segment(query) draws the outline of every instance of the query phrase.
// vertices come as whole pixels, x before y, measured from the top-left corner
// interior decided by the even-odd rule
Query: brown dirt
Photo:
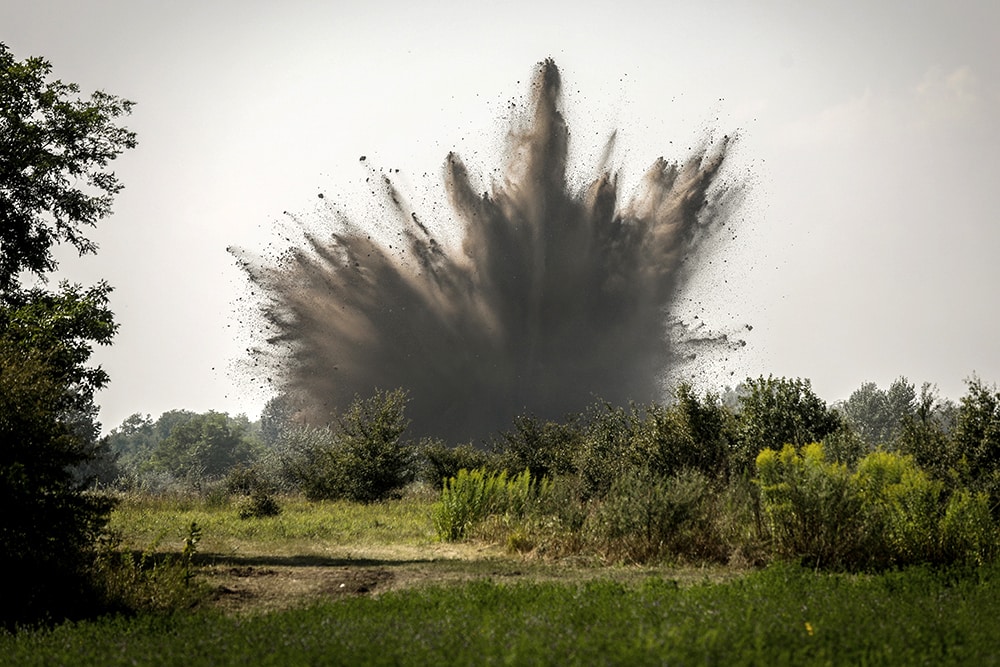
[[[683,585],[710,579],[714,581],[739,576],[742,572],[735,568],[657,567],[610,566],[593,563],[543,561],[535,558],[505,554],[493,547],[464,545],[438,545],[421,550],[380,549],[358,550],[344,556],[259,556],[239,557],[230,555],[204,554],[199,557],[200,575],[212,592],[206,604],[229,613],[266,612],[319,601],[354,596],[376,596],[387,591],[434,585],[446,585],[477,579],[500,581],[582,581],[598,578],[610,578],[626,582],[636,581],[653,576],[674,580]]]

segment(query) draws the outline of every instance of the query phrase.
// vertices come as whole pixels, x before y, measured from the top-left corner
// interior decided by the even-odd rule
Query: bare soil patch
[[[509,582],[523,581],[552,581],[581,582],[597,578],[618,580],[627,583],[653,577],[675,580],[681,586],[708,580],[719,581],[742,575],[743,570],[732,568],[626,566],[574,561],[552,561],[505,553],[496,547],[468,544],[442,545],[423,548],[387,548],[354,549],[349,554],[273,556],[262,555],[246,556],[203,554],[198,559],[200,576],[213,590],[207,605],[231,613],[268,612],[319,601],[355,596],[376,596],[389,591],[425,586],[454,584],[480,579]]]

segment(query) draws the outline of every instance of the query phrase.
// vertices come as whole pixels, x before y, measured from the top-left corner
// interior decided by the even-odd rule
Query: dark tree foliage
[[[869,446],[889,445],[899,436],[904,420],[914,416],[917,406],[917,398],[914,385],[901,376],[892,383],[888,389],[882,390],[873,382],[865,383],[850,396],[840,407],[849,425]]]
[[[421,477],[427,483],[439,490],[443,487],[445,481],[457,475],[460,470],[465,469],[470,471],[483,468],[492,470],[504,468],[502,453],[490,454],[469,444],[464,444],[452,447],[441,440],[426,440],[420,443],[420,453],[424,461]]]
[[[968,466],[962,463],[960,449],[953,438],[953,430],[956,409],[951,401],[939,399],[936,391],[930,383],[924,383],[919,396],[915,402],[912,413],[903,418],[895,442],[895,448],[899,453],[912,456],[919,467],[935,477],[952,485],[959,481],[956,476],[960,468]]]
[[[973,377],[967,381],[967,393],[960,401],[951,440],[951,457],[969,487],[989,493],[994,515],[1000,518],[1000,393],[995,386],[991,387],[984,384],[980,379]]]
[[[686,455],[681,457],[679,468],[696,469],[710,478],[725,474],[727,466],[731,441],[734,437],[735,422],[732,413],[725,405],[721,397],[709,392],[700,398],[689,383],[681,383],[676,390],[676,408],[683,417],[692,438],[694,446]]]
[[[960,401],[954,438],[962,455],[968,458],[969,464],[975,469],[1000,469],[1000,394],[995,387],[987,387],[977,377],[967,381],[968,389],[966,395]]]
[[[107,500],[84,492],[85,483],[73,471],[94,458],[95,434],[93,392],[107,384],[103,372],[85,366],[93,343],[108,343],[115,330],[106,302],[107,287],[87,291],[63,285],[62,294],[45,294],[25,301],[21,307],[7,306],[0,308],[0,507],[0,571],[5,572],[0,589],[0,622],[6,624],[80,612],[87,598],[86,565],[95,537],[104,524],[111,505]]]
[[[683,473],[693,472],[715,479],[726,473],[734,418],[717,396],[710,393],[700,398],[689,384],[681,384],[676,391],[676,399],[671,405],[657,405],[617,407],[606,404],[593,406],[587,414],[579,448],[574,458],[584,494],[588,497],[603,497],[609,492],[614,481],[625,477],[648,474],[661,479],[671,478]]]
[[[94,344],[108,344],[117,329],[107,302],[111,289],[105,282],[90,288],[62,283],[57,291],[22,287],[20,280],[24,272],[42,278],[56,267],[53,246],[67,242],[83,255],[97,249],[84,232],[110,213],[113,196],[122,188],[108,164],[136,142],[134,134],[116,125],[117,118],[130,112],[131,103],[100,91],[80,100],[78,86],[50,80],[51,65],[39,57],[17,62],[4,44],[0,43],[0,509],[0,624],[8,625],[80,613],[92,602],[86,570],[96,538],[111,508],[108,501],[86,492],[78,471],[95,458],[98,431],[94,394],[109,381],[103,369],[88,365]]]
[[[78,85],[49,80],[51,65],[41,57],[17,61],[4,44],[0,43],[0,291],[8,291],[15,287],[22,270],[41,276],[57,268],[51,249],[58,243],[70,243],[82,254],[96,252],[96,245],[84,235],[82,228],[95,226],[96,222],[110,214],[114,196],[123,188],[114,173],[108,169],[109,163],[124,151],[136,145],[136,134],[116,124],[119,117],[129,113],[134,103],[100,91],[93,93],[89,99],[80,99]]]
[[[571,418],[564,423],[540,420],[533,415],[522,415],[514,419],[513,428],[501,433],[493,442],[493,450],[499,453],[501,464],[512,476],[528,470],[533,478],[552,477],[575,472],[574,457],[580,446],[582,438],[582,431],[577,418]]]
[[[366,503],[378,502],[393,496],[415,478],[417,465],[417,447],[403,437],[409,423],[404,414],[408,398],[405,391],[398,389],[391,391],[377,390],[368,398],[356,397],[347,410],[338,416],[336,429],[291,428],[282,437],[288,441],[289,456],[287,464],[287,474],[310,500],[343,499]]]

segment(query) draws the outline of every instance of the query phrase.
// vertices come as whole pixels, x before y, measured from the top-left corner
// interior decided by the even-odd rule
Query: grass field
[[[983,664],[1000,663],[1000,571],[995,567],[937,572],[922,567],[879,575],[818,574],[793,565],[776,565],[760,571],[658,567],[624,567],[591,562],[555,562],[507,554],[497,548],[474,543],[445,544],[435,541],[428,496],[420,495],[370,506],[283,499],[284,513],[275,518],[240,520],[231,506],[194,499],[126,499],[114,514],[113,525],[134,549],[178,551],[192,520],[203,528],[198,574],[214,591],[200,608],[166,615],[108,618],[0,637],[0,665],[473,664]]]

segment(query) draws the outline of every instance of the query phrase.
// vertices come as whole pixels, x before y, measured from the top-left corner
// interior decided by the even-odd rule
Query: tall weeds
[[[439,501],[435,506],[433,513],[435,528],[440,538],[449,541],[461,540],[475,526],[491,516],[499,516],[516,519],[524,518],[549,492],[550,484],[547,479],[533,479],[528,470],[509,478],[506,472],[490,473],[483,469],[469,470],[461,469],[456,476],[449,479],[444,483]]]

